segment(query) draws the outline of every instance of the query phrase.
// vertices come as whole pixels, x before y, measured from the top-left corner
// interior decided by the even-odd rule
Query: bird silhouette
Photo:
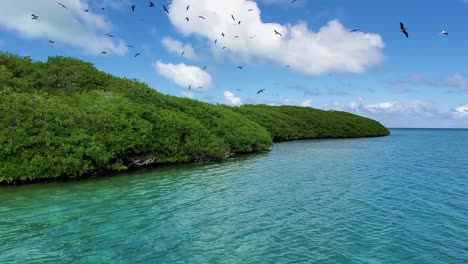
[[[187,12],[189,10],[190,6],[189,4],[186,8]]]
[[[257,94],[259,94],[265,91],[267,89],[261,89],[257,91]]]
[[[58,3],[59,5],[66,9],[68,9],[65,5],[59,2]]]
[[[249,12],[253,11],[255,9],[248,9]]]
[[[289,65],[284,66],[287,68],[288,68],[291,66]]]
[[[255,34],[254,36],[250,36],[249,38],[255,38],[256,36]]]
[[[55,42],[56,41],[50,40],[47,42],[54,44]]]
[[[406,36],[406,38],[410,37],[408,35],[407,28],[405,28],[403,23],[401,21],[400,24],[400,28],[401,32]]]
[[[218,40],[216,38],[214,42],[216,44]]]
[[[183,56],[185,52],[186,51],[182,51],[181,54],[181,56]]]
[[[127,47],[132,48],[136,48],[134,46],[130,45],[124,45]]]
[[[237,66],[238,69],[243,69],[245,67],[241,66]]]
[[[203,16],[197,16],[201,19],[205,19],[205,17]]]
[[[114,38],[116,37],[110,34],[104,34],[107,36],[113,38]]]
[[[133,56],[136,57],[140,55],[140,53],[137,53]]]
[[[154,7],[155,6],[153,2],[149,1],[149,7]]]
[[[231,14],[232,19],[235,21],[236,21],[235,16],[234,18],[233,14]]]
[[[225,37],[225,34],[223,32],[221,33],[222,37]]]
[[[203,70],[206,70],[207,66],[205,66],[204,65]]]
[[[354,30],[350,30],[350,32],[356,32],[360,30],[358,29],[352,29]]]
[[[39,16],[38,16],[34,14],[30,15],[32,16],[32,20],[39,20]]]
[[[165,5],[162,5],[164,10],[168,15],[169,13],[169,12]]]
[[[134,13],[136,6],[136,5],[132,5],[131,8]]]
[[[239,36],[234,36],[234,38],[239,38]]]
[[[440,34],[443,35],[448,35],[448,31],[443,29],[444,30],[441,30]]]
[[[283,35],[276,30],[274,30],[276,36],[277,35],[281,36]]]
[[[107,54],[107,52],[105,51],[103,51],[99,54]]]
[[[89,9],[85,9],[84,12],[89,12],[90,9],[88,8]]]
[[[292,4],[298,0],[292,0],[291,3]]]
[[[191,86],[193,85],[189,85],[188,89],[191,90]]]
[[[228,47],[224,46],[223,45],[222,49],[226,49]]]
[[[185,19],[188,23],[189,21],[189,17],[186,17]]]

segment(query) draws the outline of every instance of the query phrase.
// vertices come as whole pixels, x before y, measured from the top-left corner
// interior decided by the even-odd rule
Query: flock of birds
[[[400,31],[409,39],[408,27],[407,29],[401,21],[400,24]],[[168,6],[173,2],[169,2],[162,5],[163,11],[169,14]],[[236,20],[235,16],[231,13],[231,17],[235,23],[232,25],[240,25],[242,21]],[[278,31],[274,28],[273,32],[275,36],[283,37],[283,35]],[[35,14],[31,14],[32,20],[39,20],[39,16]],[[443,28],[440,32],[441,35],[448,35],[448,31]],[[148,5],[150,8],[155,7],[154,2],[148,0]],[[68,7],[62,3],[58,2],[58,5],[65,9],[68,9]],[[134,3],[130,8],[134,13],[137,7]],[[106,36],[111,38],[115,38],[115,36],[111,34],[105,34]],[[261,89],[256,92],[259,94],[265,91],[267,89]],[[134,54],[134,57],[137,57],[142,54],[138,52]],[[198,18],[205,20],[206,18],[199,14]],[[349,32],[359,32],[359,29],[353,29]],[[185,10],[189,11],[191,5],[187,5]],[[221,35],[224,39],[226,36],[224,32],[221,32]],[[238,69],[242,70],[245,66],[237,66]],[[125,45],[126,47],[131,48],[136,48],[131,45]],[[101,51],[102,56],[108,53],[105,51]],[[185,19],[188,23],[190,19],[187,15]],[[50,39],[49,43],[53,44],[56,42]],[[86,8],[83,12],[88,12],[91,10]],[[181,56],[185,55],[185,51],[181,51]],[[298,0],[293,0],[289,3],[292,4]],[[215,39],[214,42],[216,45],[219,39]],[[191,90],[192,86],[193,85],[189,85],[188,89]],[[250,12],[255,9],[249,9],[246,11]],[[207,66],[203,66],[203,70],[206,70]],[[228,47],[224,46],[220,49],[225,49]],[[287,64],[285,67],[289,68],[291,66]],[[101,10],[105,10],[105,7],[101,7]],[[232,38],[240,38],[237,35]],[[197,87],[197,89],[201,89],[204,87]],[[255,38],[255,35],[248,38]]]

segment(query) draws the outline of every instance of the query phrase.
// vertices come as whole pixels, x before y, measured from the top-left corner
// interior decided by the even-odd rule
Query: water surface
[[[219,164],[171,166],[157,169],[148,169],[128,174],[76,182],[40,184],[25,186],[0,187],[0,263],[468,263],[468,130],[420,130],[392,129],[392,136],[380,138],[298,141],[275,144],[270,152],[254,155],[240,156]]]

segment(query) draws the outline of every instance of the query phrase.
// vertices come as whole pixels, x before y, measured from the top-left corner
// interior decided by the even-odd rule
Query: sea
[[[220,163],[169,165],[77,181],[56,182],[17,186],[0,186],[0,263],[278,263],[468,263],[468,129],[391,129],[390,136],[373,138],[300,140],[274,144],[270,151],[255,154],[239,155]]]

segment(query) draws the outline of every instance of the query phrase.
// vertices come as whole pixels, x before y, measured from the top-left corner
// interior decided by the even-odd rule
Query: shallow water
[[[391,136],[379,138],[298,141],[275,144],[270,152],[255,155],[239,156],[220,164],[170,166],[111,177],[100,178],[77,182],[40,184],[25,186],[0,187],[0,263],[291,263],[468,263],[468,130],[419,130],[393,129]]]

